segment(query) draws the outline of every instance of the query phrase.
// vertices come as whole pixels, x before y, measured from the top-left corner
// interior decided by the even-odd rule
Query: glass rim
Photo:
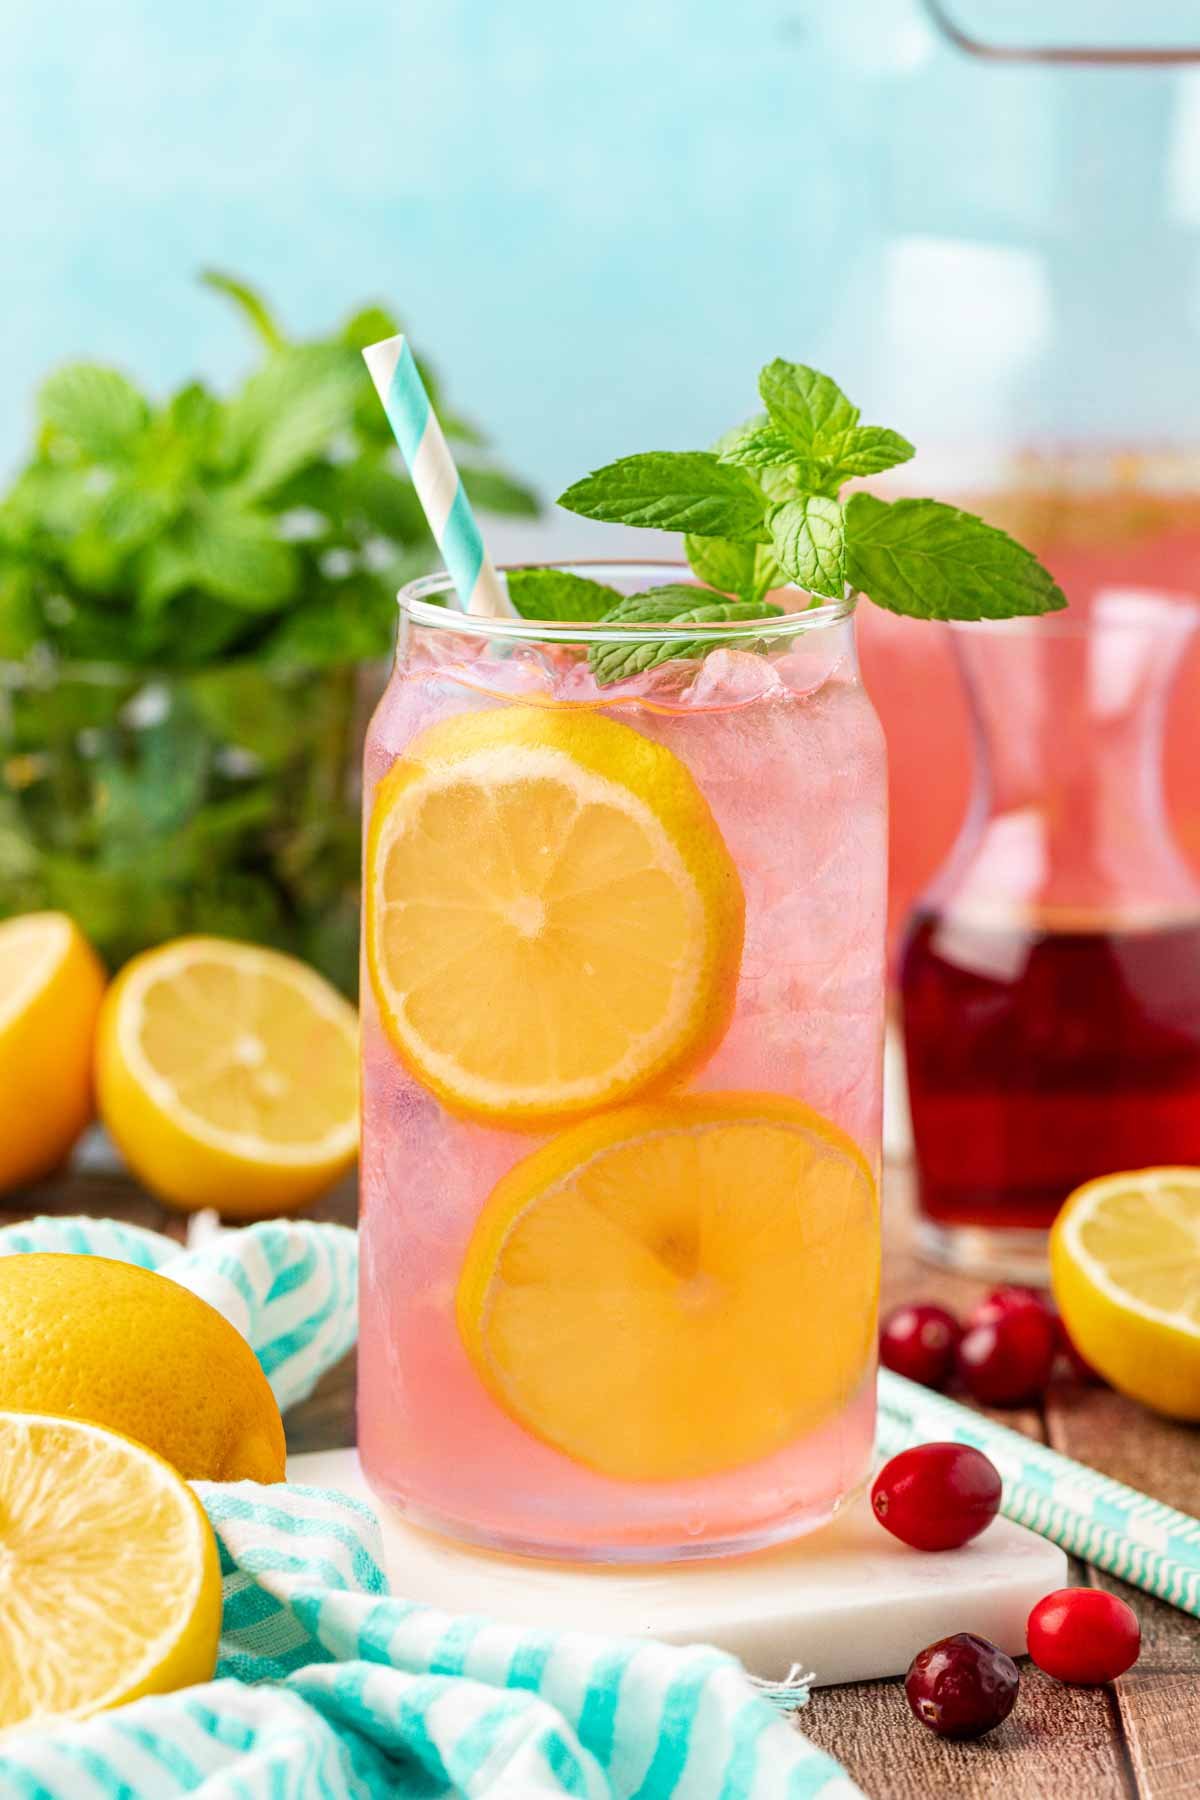
[[[401,612],[416,625],[509,642],[562,643],[655,643],[682,635],[679,622],[627,623],[551,621],[473,614],[437,602],[436,596],[457,592],[453,577],[443,570],[407,583],[396,595]],[[786,639],[839,624],[853,617],[859,595],[849,591],[840,601],[813,596],[794,583],[776,591],[805,595],[814,603],[801,610],[751,620],[721,621],[690,628],[695,634],[730,642]],[[591,559],[505,564],[496,570],[502,576],[528,569],[560,571],[596,581],[618,576],[660,586],[681,573],[704,592],[689,564],[673,559]]]

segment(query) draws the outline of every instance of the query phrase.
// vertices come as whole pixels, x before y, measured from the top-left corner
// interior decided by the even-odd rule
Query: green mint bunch
[[[854,589],[891,611],[918,618],[979,620],[1047,613],[1066,606],[1065,596],[1035,557],[1011,537],[974,515],[932,499],[883,500],[862,490],[841,498],[845,483],[903,464],[915,454],[913,445],[892,429],[861,423],[860,412],[827,374],[778,358],[760,371],[759,392],[765,411],[720,438],[710,451],[654,452],[622,458],[584,477],[560,495],[559,505],[584,517],[682,533],[689,565],[710,596],[685,585],[622,598],[613,589],[553,571],[528,571],[510,578],[510,596],[521,615],[541,619],[701,625],[723,619],[766,617],[781,610],[764,599],[769,590],[793,582],[815,596],[838,600]],[[681,639],[653,646],[595,646],[591,659],[598,682],[619,680],[673,656],[700,654],[719,640]]]

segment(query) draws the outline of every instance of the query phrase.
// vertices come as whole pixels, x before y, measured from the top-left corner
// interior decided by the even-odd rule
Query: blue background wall
[[[1194,78],[1086,77],[1067,94],[1046,74],[998,77],[937,44],[916,0],[313,0],[71,0],[6,0],[0,114],[4,223],[0,271],[0,468],[12,461],[27,433],[33,381],[54,359],[85,353],[113,360],[160,387],[198,371],[231,379],[249,357],[241,327],[191,279],[198,266],[217,263],[262,284],[292,328],[316,329],[367,297],[392,302],[446,371],[456,400],[488,421],[505,453],[548,487],[626,449],[703,441],[752,405],[755,367],[774,353],[830,362],[867,408],[916,433],[958,414],[986,427],[1013,410],[1105,412],[1083,358],[1053,357],[1057,302],[1031,247],[1074,219],[1083,296],[1113,288],[1130,345],[1156,335],[1155,364],[1113,405],[1117,422],[1181,405],[1177,357],[1200,312],[1200,276],[1191,242],[1200,205],[1200,94]],[[1141,220],[1159,204],[1135,158],[1112,146],[1113,122],[1174,169],[1164,220],[1181,341],[1164,344],[1162,282],[1136,257],[1118,282],[1123,205]],[[1070,192],[1068,125],[1111,164]],[[960,13],[1002,15],[1009,29],[1045,20],[1046,6],[1023,0],[982,8],[963,0]],[[1091,3],[1083,16],[1129,17],[1130,7]]]

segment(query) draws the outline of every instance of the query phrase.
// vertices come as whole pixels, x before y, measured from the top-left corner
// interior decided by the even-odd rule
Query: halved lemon
[[[879,1222],[874,1179],[856,1144],[831,1122],[799,1102],[762,1093],[713,1093],[632,1106],[598,1117],[561,1135],[509,1171],[487,1201],[468,1246],[456,1299],[460,1333],[473,1365],[499,1404],[533,1434],[604,1475],[632,1481],[677,1480],[707,1475],[761,1459],[811,1430],[849,1401],[871,1368],[879,1274]]]
[[[1050,1258],[1054,1294],[1068,1332],[1080,1351],[1114,1387],[1160,1412],[1183,1419],[1200,1420],[1200,1168],[1158,1167],[1106,1176],[1083,1185],[1070,1196],[1052,1228]]]
[[[68,915],[49,912],[19,916],[0,924],[0,1191],[43,1177],[60,1165],[93,1115],[92,1063],[96,1022],[105,983],[104,968]]]
[[[0,1586],[0,1730],[21,1725],[40,1728],[211,1679],[217,1655],[223,1597],[215,1535],[193,1490],[167,1463],[141,1445],[90,1423],[46,1415],[0,1412],[0,1516],[3,1520],[3,1582]]]
[[[719,1039],[730,1017],[741,953],[744,904],[740,880],[705,798],[677,756],[625,725],[586,710],[513,707],[452,717],[421,734],[384,778],[375,797],[367,850],[366,934],[369,969],[383,1024],[401,1057],[423,1084],[459,1113],[535,1129],[617,1103],[694,1067]]]
[[[103,1119],[134,1173],[161,1198],[186,1210],[210,1206],[235,1217],[288,1211],[314,1198],[351,1166],[358,1146],[357,1013],[323,978],[293,958],[257,946],[214,938],[179,939],[133,960],[112,985],[102,1010],[97,1050],[97,1093]]]

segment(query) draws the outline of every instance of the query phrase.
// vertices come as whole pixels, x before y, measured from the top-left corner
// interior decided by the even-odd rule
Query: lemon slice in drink
[[[851,1399],[871,1367],[879,1273],[879,1225],[874,1180],[857,1146],[827,1119],[798,1102],[768,1094],[701,1094],[622,1108],[567,1131],[519,1164],[497,1185],[480,1216],[465,1257],[456,1301],[460,1334],[475,1368],[500,1405],[535,1435],[604,1475],[632,1481],[675,1480],[709,1475],[765,1457],[831,1417]]]
[[[1163,1414],[1200,1421],[1200,1168],[1160,1167],[1108,1176],[1085,1184],[1070,1196],[1051,1230],[1050,1261],[1054,1294],[1069,1335],[1085,1357],[1116,1388]]]
[[[611,1105],[695,1066],[723,1033],[731,1012],[741,951],[744,906],[740,880],[706,801],[679,758],[625,725],[586,710],[516,707],[452,717],[421,734],[379,785],[367,842],[367,960],[383,1024],[397,1051],[419,1080],[458,1113],[533,1129]]]
[[[46,1415],[0,1412],[0,1516],[3,1520],[3,1593],[0,1602],[0,1730],[20,1725],[44,1729],[53,1722],[84,1717],[147,1694],[161,1693],[210,1679],[215,1666],[221,1616],[221,1579],[215,1538],[199,1500],[183,1479],[154,1453],[122,1436],[85,1422]]]
[[[179,939],[132,960],[109,990],[102,1010],[97,1048],[97,1091],[102,1118],[135,1174],[161,1198],[186,1210],[210,1206],[234,1217],[289,1211],[316,1197],[350,1166],[357,1151],[357,1013],[325,980],[298,960],[254,945],[215,938]]]

